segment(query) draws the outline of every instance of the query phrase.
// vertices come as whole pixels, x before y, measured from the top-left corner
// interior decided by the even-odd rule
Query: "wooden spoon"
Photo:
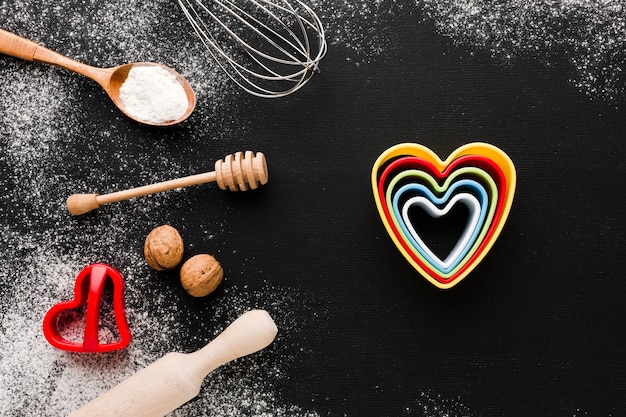
[[[147,62],[137,62],[109,68],[100,68],[87,65],[71,59],[29,40],[4,30],[0,28],[0,52],[14,57],[36,62],[40,62],[55,65],[75,72],[85,76],[97,82],[107,93],[117,107],[130,118],[144,124],[159,126],[173,125],[181,122],[189,116],[195,107],[196,99],[193,89],[184,77],[171,68],[160,64]],[[120,97],[120,88],[126,79],[130,70],[136,66],[158,66],[173,74],[182,86],[187,96],[188,108],[180,118],[162,123],[156,123],[139,119],[128,113]]]

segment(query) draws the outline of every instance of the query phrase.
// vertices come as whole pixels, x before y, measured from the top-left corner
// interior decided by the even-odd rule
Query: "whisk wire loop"
[[[326,55],[327,47],[323,26],[319,18],[311,8],[300,0],[209,0],[208,4],[200,0],[178,0],[179,5],[206,49],[217,64],[234,82],[246,91],[256,96],[270,98],[282,97],[300,89],[319,69],[319,61]]]

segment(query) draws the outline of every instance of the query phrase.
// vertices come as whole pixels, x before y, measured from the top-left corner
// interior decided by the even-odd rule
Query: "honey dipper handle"
[[[166,181],[125,190],[102,195],[98,195],[96,199],[99,205],[102,205],[126,200],[137,197],[175,189],[215,181],[215,172],[209,172]]]
[[[67,200],[66,205],[69,213],[75,216],[82,215],[98,208],[103,205],[121,201],[141,196],[152,194],[173,189],[215,181],[215,172],[204,173],[157,183],[102,195],[94,194],[73,194]]]

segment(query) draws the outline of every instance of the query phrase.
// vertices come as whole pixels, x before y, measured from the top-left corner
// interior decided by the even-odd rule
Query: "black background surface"
[[[78,81],[87,113],[100,114],[97,120],[88,119],[67,150],[78,158],[68,160],[68,182],[91,176],[90,170],[105,169],[111,178],[137,186],[143,181],[114,168],[115,158],[100,144],[87,169],[79,158],[92,152],[86,133],[112,126],[126,136],[125,150],[140,155],[175,154],[188,159],[189,174],[203,171],[224,155],[244,148],[263,152],[269,161],[270,183],[252,193],[231,194],[200,186],[183,191],[177,204],[163,204],[146,219],[130,201],[78,218],[62,217],[79,231],[106,225],[109,212],[126,211],[147,229],[166,222],[184,231],[186,242],[195,249],[207,244],[204,227],[226,223],[230,231],[213,239],[226,272],[225,288],[203,301],[179,297],[181,316],[202,317],[229,287],[229,277],[247,277],[246,286],[263,291],[263,283],[250,278],[260,275],[280,287],[296,289],[308,299],[287,306],[293,320],[302,323],[301,332],[282,334],[274,353],[288,355],[292,336],[308,352],[288,368],[288,379],[277,384],[281,397],[329,416],[443,415],[436,405],[404,410],[425,391],[432,397],[457,401],[468,408],[457,415],[506,416],[617,416],[626,408],[624,301],[625,188],[624,169],[626,127],[621,106],[593,100],[571,87],[559,66],[548,68],[532,59],[505,66],[486,53],[470,53],[438,35],[427,21],[416,24],[415,16],[399,16],[391,34],[394,45],[385,56],[358,66],[346,59],[340,46],[331,47],[319,73],[301,92],[281,100],[262,100],[241,95],[233,99],[232,110],[246,135],[225,137],[206,146],[201,137],[220,135],[219,128],[193,116],[184,125],[165,130],[140,126],[120,117],[89,81]],[[480,265],[459,285],[448,291],[438,290],[419,275],[397,251],[378,216],[369,183],[372,165],[380,153],[396,143],[413,142],[428,146],[443,159],[457,147],[476,141],[489,142],[505,151],[515,164],[519,181],[510,216],[499,239]],[[28,221],[4,213],[2,222],[28,228]],[[139,247],[145,235],[134,231],[122,243]],[[191,339],[181,347],[194,350],[202,343]],[[166,291],[183,294],[175,283],[164,285]],[[51,197],[61,211],[65,195]],[[187,332],[196,332],[196,321],[189,320]],[[199,101],[198,112],[207,112],[207,103]],[[59,71],[59,76],[75,80],[74,75]],[[162,144],[156,149],[149,147],[152,140]],[[17,64],[25,71],[33,64]]]

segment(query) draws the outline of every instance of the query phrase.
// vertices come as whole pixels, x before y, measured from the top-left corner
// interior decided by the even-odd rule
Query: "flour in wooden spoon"
[[[153,123],[163,123],[179,119],[184,115],[189,105],[185,91],[182,85],[173,74],[158,66],[134,66],[130,70],[126,79],[120,88],[120,97],[126,111],[137,120]]]

